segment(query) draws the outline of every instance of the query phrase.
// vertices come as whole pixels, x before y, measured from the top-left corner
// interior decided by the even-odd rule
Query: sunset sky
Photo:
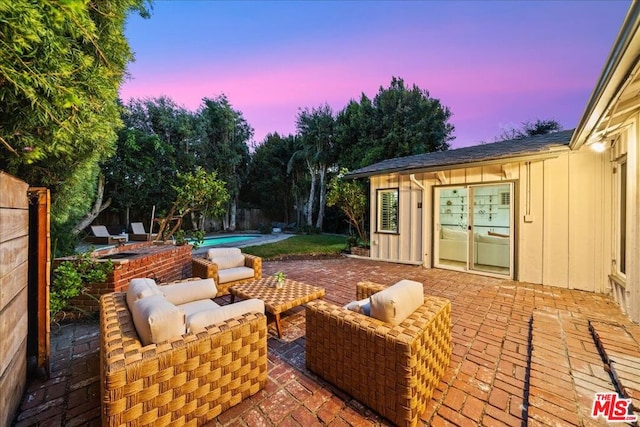
[[[295,119],[300,108],[312,108],[328,103],[336,113],[363,93],[373,99],[381,86],[388,87],[393,76],[402,77],[407,85],[417,85],[452,110],[451,122],[455,127],[453,148],[492,141],[506,127],[537,119],[556,119],[568,130],[576,126],[612,46],[631,2],[615,1],[285,1],[155,1],[151,19],[129,17],[126,34],[137,61],[129,66],[130,77],[121,88],[121,99],[169,96],[179,105],[195,112],[203,99],[225,94],[235,109],[240,111],[255,131],[254,141],[259,144],[269,132],[295,133]]]

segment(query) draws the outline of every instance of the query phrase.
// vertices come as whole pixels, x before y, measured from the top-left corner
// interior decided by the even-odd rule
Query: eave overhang
[[[559,157],[561,153],[570,151],[569,146],[558,146],[549,149],[543,152],[520,154],[509,156],[466,162],[451,163],[424,167],[389,168],[384,170],[360,173],[349,173],[346,177],[354,179],[396,173],[400,175],[405,175],[427,173],[433,173],[441,171],[488,166],[513,163],[540,161]]]
[[[638,72],[640,65],[639,61],[640,55],[640,1],[634,0],[631,5],[602,71],[571,141],[570,146],[573,151],[586,144],[601,141],[620,127],[632,115],[640,111],[640,76]]]

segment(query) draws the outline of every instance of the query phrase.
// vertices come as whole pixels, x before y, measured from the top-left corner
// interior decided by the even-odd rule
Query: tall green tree
[[[374,162],[370,159],[377,158],[381,155],[377,150],[373,150],[375,133],[375,111],[372,102],[366,95],[362,94],[359,103],[352,99],[344,109],[339,112],[336,117],[336,145],[337,161],[339,165],[350,170],[356,169]]]
[[[287,223],[293,222],[290,216],[296,203],[295,190],[297,177],[293,171],[288,172],[288,163],[295,150],[295,138],[291,135],[283,137],[276,133],[267,135],[262,143],[255,150],[252,154],[248,169],[248,174],[242,190],[241,196],[243,200],[263,209],[271,218]]]
[[[349,171],[343,167],[336,176],[329,182],[328,202],[328,206],[338,206],[345,216],[347,221],[355,230],[358,237],[363,244],[368,245],[368,234],[366,224],[366,215],[368,208],[368,199],[365,186],[357,180],[345,180],[344,175]]]
[[[310,178],[309,198],[307,204],[307,225],[311,226],[313,222],[314,205],[317,183],[318,187],[318,213],[315,228],[322,229],[326,199],[326,176],[329,167],[335,163],[335,149],[334,145],[335,121],[332,109],[327,103],[310,110],[306,108],[299,112],[296,121],[296,127],[298,135],[299,148],[292,158],[292,162],[302,161],[306,164]]]
[[[193,172],[177,174],[177,185],[172,186],[176,195],[176,199],[166,216],[159,219],[160,227],[158,231],[158,239],[169,240],[181,227],[184,216],[194,211],[202,211],[206,215],[219,216],[224,210],[229,196],[225,187],[225,182],[219,179],[216,172],[206,172],[202,167],[196,167]]]
[[[441,104],[438,99],[431,98],[429,92],[414,85],[408,88],[402,79],[393,77],[388,88],[381,87],[372,101],[363,94],[359,103],[352,101],[337,115],[337,140],[339,164],[352,170],[386,159],[437,151],[448,150],[454,128],[449,122],[451,115],[449,108]]]
[[[520,127],[507,127],[499,136],[495,138],[498,141],[516,139],[557,132],[562,130],[562,125],[554,119],[537,119],[534,121],[527,121],[522,123]]]
[[[175,181],[178,173],[185,173],[193,170],[195,163],[193,148],[198,140],[197,128],[198,116],[178,106],[170,99],[162,97],[157,99],[131,100],[122,107],[122,119],[125,125],[118,133],[118,137],[116,153],[104,163],[102,168],[106,179],[105,195],[112,200],[111,209],[124,215],[124,222],[128,224],[130,219],[138,220],[148,218],[154,205],[158,212],[167,212],[176,196],[170,184]]]
[[[98,164],[113,153],[117,130],[121,124],[117,105],[118,89],[124,75],[126,64],[133,58],[123,32],[126,15],[131,9],[147,16],[148,0],[71,0],[65,1],[43,0],[13,0],[0,2],[0,110],[0,168],[23,179],[32,185],[49,187],[52,194],[52,221],[54,238],[86,212],[91,204],[99,171]]]
[[[235,230],[237,206],[241,187],[246,175],[249,159],[249,151],[248,144],[253,136],[253,129],[246,121],[241,112],[234,109],[224,94],[212,99],[207,98],[203,99],[204,104],[199,113],[202,127],[202,136],[196,156],[199,165],[208,170],[216,170],[221,180],[226,182],[229,199],[229,204],[224,223],[226,229]]]

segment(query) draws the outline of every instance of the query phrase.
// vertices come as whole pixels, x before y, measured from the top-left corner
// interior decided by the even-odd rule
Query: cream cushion
[[[232,255],[216,257],[211,259],[211,262],[215,263],[218,267],[218,271],[232,268],[244,266],[244,255],[240,254],[235,254],[237,255]]]
[[[229,268],[224,270],[218,270],[218,276],[220,284],[226,283],[238,280],[246,279],[254,277],[254,269],[247,267],[237,267],[233,268]]]
[[[152,295],[136,300],[130,308],[136,330],[143,345],[148,345],[152,343],[159,343],[185,334],[185,315],[180,309],[166,300],[164,296],[160,295]]]
[[[466,240],[468,235],[466,231],[446,228],[442,228],[441,231],[441,237],[442,239],[453,240]]]
[[[205,300],[194,301],[183,304],[177,307],[182,310],[187,319],[191,315],[200,311],[214,310],[220,308],[220,305],[209,299],[203,299]]]
[[[200,311],[187,316],[186,320],[187,332],[192,333],[197,333],[206,329],[206,327],[247,313],[254,312],[264,313],[264,301],[257,299],[248,299],[233,304],[222,306],[213,310]]]
[[[510,240],[508,237],[490,236],[486,235],[476,234],[474,237],[477,243],[486,243],[502,245],[508,245]]]
[[[371,316],[381,321],[395,325],[399,324],[415,311],[419,307],[424,303],[424,293],[422,284],[418,282],[405,279],[381,291],[374,294],[370,297],[371,305]]]
[[[154,279],[146,278],[135,278],[130,281],[128,289],[126,295],[126,300],[127,304],[130,309],[137,300],[148,296],[155,295],[163,295],[156,283]]]
[[[207,279],[195,280],[164,285],[159,288],[168,301],[176,305],[179,305],[194,301],[206,299],[212,299],[216,297],[217,291],[215,283],[211,277]]]
[[[212,248],[207,251],[207,257],[210,259],[221,257],[241,254],[241,249],[239,248]]]
[[[370,299],[366,298],[361,300],[351,302],[344,306],[345,309],[359,313],[369,316],[371,308]]]
[[[244,256],[241,252],[240,248],[212,248],[207,251],[207,258],[212,262],[218,265],[218,270],[222,270],[236,267],[240,267],[244,266]]]

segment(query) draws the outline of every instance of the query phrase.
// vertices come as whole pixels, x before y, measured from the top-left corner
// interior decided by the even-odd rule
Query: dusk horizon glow
[[[300,109],[317,107],[326,103],[337,113],[352,99],[359,100],[362,94],[373,100],[380,87],[388,87],[393,77],[402,78],[407,86],[417,85],[452,111],[451,122],[455,127],[452,149],[492,141],[506,128],[541,119],[557,119],[566,130],[577,125],[629,7],[629,1],[481,2],[213,2],[166,1],[155,3],[150,20],[131,15],[125,32],[137,60],[128,67],[129,78],[123,83],[120,93],[122,99],[168,97],[184,108],[195,112],[202,104],[202,99],[224,95],[255,130],[254,141],[259,145],[268,133],[294,134],[296,117]]]

